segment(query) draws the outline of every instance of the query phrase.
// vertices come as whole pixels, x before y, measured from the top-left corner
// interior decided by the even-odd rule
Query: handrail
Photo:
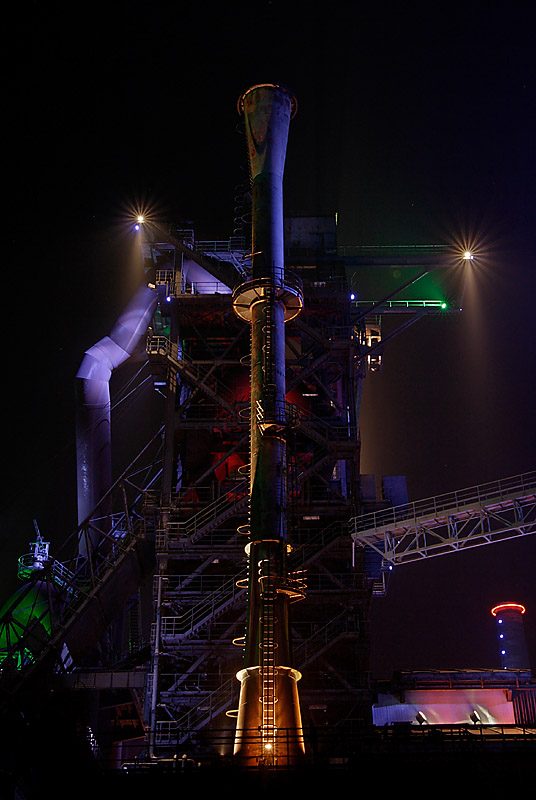
[[[239,398],[224,384],[217,378],[213,367],[209,369],[198,363],[183,351],[179,353],[177,344],[172,342],[166,335],[148,336],[146,343],[146,350],[148,355],[161,355],[166,357],[179,368],[187,368],[196,372],[195,378],[202,386],[212,396],[219,398],[227,407],[235,404]],[[212,383],[216,391],[206,382],[207,378]]]
[[[225,681],[218,689],[204,696],[202,700],[176,720],[157,721],[157,744],[165,741],[164,732],[168,731],[168,738],[176,742],[182,731],[186,732],[200,727],[211,719],[213,715],[222,711],[238,698],[238,683],[234,677]],[[333,643],[334,637],[350,632],[355,632],[355,622],[353,626],[347,619],[347,609],[343,609],[337,617],[311,636],[296,649],[295,661],[301,669],[326,647]]]
[[[306,640],[296,645],[294,649],[294,656],[296,664],[301,668],[308,664],[322,651],[333,644],[335,638],[346,633],[359,633],[360,626],[358,621],[348,619],[348,611],[345,607],[339,614]]]
[[[205,600],[194,606],[181,616],[167,616],[161,618],[161,637],[175,637],[191,635],[199,627],[207,623],[217,614],[221,613],[233,602],[244,594],[246,590],[236,586],[236,575],[210,594]],[[240,574],[246,574],[245,570]]]
[[[246,245],[244,237],[232,237],[228,240],[211,240],[197,241],[194,248],[198,251],[207,253],[210,252],[246,252]]]
[[[444,518],[447,513],[475,504],[489,504],[520,492],[526,491],[530,493],[536,492],[536,470],[519,475],[486,483],[468,488],[446,493],[429,498],[373,512],[351,519],[350,524],[355,533],[389,526],[394,527],[399,523],[413,521],[423,517],[434,517],[440,515]]]
[[[225,514],[234,512],[237,506],[246,504],[249,499],[249,481],[244,481],[234,486],[231,491],[217,498],[215,501],[184,521],[180,521],[176,523],[171,521],[166,524],[167,531],[170,532],[174,529],[179,536],[188,538],[190,543],[203,533],[211,523],[215,523]],[[230,501],[228,494],[234,495]]]
[[[451,245],[443,244],[414,244],[410,245],[337,245],[337,251],[338,255],[360,255],[369,256],[376,255],[380,256],[397,255],[425,255],[429,254],[456,255]]]
[[[55,612],[51,629],[42,635],[38,634],[38,626],[50,611],[49,605],[24,628],[16,641],[9,642],[0,655],[1,660],[13,658],[16,662],[16,654],[25,653],[25,659],[21,666],[27,668],[24,674],[18,674],[18,683],[13,690],[20,688],[27,674],[36,669],[49,651],[60,644],[69,628],[76,621],[76,615],[93,600],[112,575],[115,568],[132,550],[143,536],[141,520],[135,518],[133,526],[131,517],[133,508],[143,494],[143,488],[127,506],[122,489],[131,477],[134,467],[146,454],[155,442],[159,441],[162,431],[161,427],[146,445],[130,463],[122,474],[108,490],[91,514],[84,520],[62,544],[53,558],[49,558],[40,574],[40,579],[54,581],[58,589],[55,599]],[[89,560],[78,555],[73,559],[71,548],[78,545],[79,538],[91,530],[96,530],[102,539],[99,545],[92,553]],[[106,520],[106,515],[99,519],[97,515],[99,510],[106,506],[106,501],[114,496],[117,491],[125,510],[113,518],[111,531],[98,527]],[[23,595],[17,595],[11,605],[7,607],[0,620],[0,629],[10,626],[15,602],[19,603]],[[30,582],[24,591],[27,595],[33,587]],[[149,476],[147,489],[155,478]],[[61,560],[68,552],[68,557]]]
[[[183,637],[190,635],[221,613],[232,603],[245,593],[245,589],[236,585],[237,578],[247,575],[247,569],[244,569],[215,589],[205,598],[181,615],[163,617],[161,630],[162,636]],[[334,522],[326,529],[319,532],[317,536],[308,539],[307,554],[307,561],[311,561],[329,544],[341,536],[341,522]],[[291,563],[300,559],[291,554]],[[303,564],[300,562],[291,568],[294,569]]]
[[[311,437],[318,441],[321,437],[325,444],[343,441],[352,441],[351,436],[352,432],[351,425],[347,424],[332,425],[330,421],[321,418],[300,408],[299,411],[300,423],[303,428]],[[317,428],[321,428],[324,432],[324,437],[316,431]],[[338,418],[337,422],[344,422]],[[308,423],[312,426],[310,429]]]
[[[214,280],[215,281],[186,281],[184,290],[180,292],[180,296],[190,295],[194,296],[201,295],[211,295],[215,294],[228,295],[232,294],[232,290],[225,284],[223,282]]]
[[[399,299],[397,300],[387,300],[381,304],[380,309],[384,307],[391,308],[425,308],[429,307],[442,309],[447,307],[444,300],[426,299]],[[358,308],[372,306],[377,304],[378,300],[361,300],[357,299],[350,302],[353,306]]]

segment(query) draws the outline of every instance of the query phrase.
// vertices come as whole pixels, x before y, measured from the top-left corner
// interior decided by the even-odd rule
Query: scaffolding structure
[[[445,313],[439,301],[394,302],[393,298],[365,303],[352,297],[348,277],[357,263],[353,256],[338,256],[334,218],[287,220],[287,242],[285,264],[303,293],[302,313],[286,325],[286,396],[284,420],[271,420],[269,409],[249,407],[249,330],[233,311],[232,289],[248,275],[250,258],[241,242],[196,242],[178,230],[156,239],[154,231],[144,244],[147,269],[154,270],[156,291],[161,294],[160,312],[146,344],[155,384],[166,392],[166,425],[162,492],[149,492],[145,499],[145,516],[154,525],[157,567],[154,582],[155,619],[151,636],[152,663],[149,675],[146,722],[151,731],[151,754],[168,757],[207,730],[232,730],[237,709],[241,655],[245,643],[247,568],[243,534],[249,531],[249,429],[251,412],[268,425],[285,424],[287,446],[288,540],[288,593],[292,602],[291,629],[295,668],[303,675],[299,687],[305,730],[348,723],[364,725],[370,721],[370,697],[368,612],[371,595],[385,590],[385,564],[353,548],[350,522],[358,514],[392,505],[391,492],[370,487],[370,476],[360,476],[359,412],[365,371],[381,369],[382,347],[381,314],[405,314],[393,336],[427,314]],[[226,284],[213,278],[219,271],[214,258],[237,271]],[[445,252],[427,251],[428,267],[445,262]],[[404,253],[405,266],[414,266],[410,256]],[[423,260],[420,253],[416,263],[422,275]],[[369,254],[363,263],[374,263],[373,254]]]
[[[78,374],[82,412],[78,435],[79,525],[60,550],[52,554],[40,535],[20,564],[20,575],[27,583],[5,608],[0,620],[1,679],[7,704],[19,701],[26,712],[39,703],[46,679],[71,691],[97,693],[86,737],[94,756],[112,766],[178,763],[177,759],[235,757],[248,736],[254,756],[248,767],[295,765],[298,751],[316,757],[320,740],[325,754],[343,752],[343,731],[365,729],[372,723],[368,617],[371,597],[386,590],[387,559],[380,547],[355,547],[356,521],[367,514],[408,503],[404,479],[360,475],[360,408],[365,375],[381,370],[385,343],[427,315],[459,313],[457,306],[410,290],[433,269],[455,266],[460,256],[441,246],[338,248],[336,217],[296,217],[267,224],[276,192],[275,172],[264,172],[264,147],[260,147],[260,184],[253,192],[259,231],[251,247],[238,235],[226,241],[197,241],[193,228],[142,221],[136,225],[148,282],[125,311],[111,333],[87,351]],[[116,482],[111,479],[109,379],[114,368],[131,358],[150,321],[145,348],[156,391],[163,397],[163,413],[154,436]],[[397,283],[369,297],[361,286],[362,269],[396,273]],[[251,89],[270,99],[294,107],[287,90],[269,84]],[[273,237],[280,253],[263,261]],[[259,706],[254,714],[242,711],[253,700]],[[381,325],[386,316],[393,318],[386,334]]]
[[[106,764],[119,766],[141,756],[164,763],[184,753],[231,755],[247,624],[247,559],[245,544],[249,527],[250,354],[249,327],[233,312],[233,289],[248,279],[251,260],[243,240],[237,237],[225,242],[199,242],[191,229],[144,225],[138,234],[148,277],[158,302],[145,344],[155,389],[163,397],[163,415],[152,438],[57,552],[50,553],[40,538],[20,562],[20,577],[27,581],[4,611],[0,625],[3,696],[33,705],[47,674],[72,692],[99,692],[104,710],[93,712],[91,731],[108,730],[98,749]],[[356,519],[407,502],[403,479],[360,475],[359,413],[365,373],[381,369],[384,343],[426,315],[455,313],[435,300],[396,303],[396,290],[374,302],[355,295],[356,269],[393,265],[413,268],[402,289],[427,270],[450,265],[455,257],[435,247],[409,254],[403,249],[354,255],[339,254],[334,218],[289,218],[285,224],[285,261],[290,277],[303,294],[303,311],[285,326],[286,397],[281,419],[275,419],[269,406],[253,408],[260,426],[285,425],[288,546],[285,594],[289,598],[291,647],[299,690],[307,754],[318,737],[329,751],[328,730],[366,727],[371,713],[368,613],[371,596],[385,592],[389,564],[377,547],[354,547]],[[386,336],[381,325],[386,315],[397,321]],[[152,581],[152,594],[142,588]]]

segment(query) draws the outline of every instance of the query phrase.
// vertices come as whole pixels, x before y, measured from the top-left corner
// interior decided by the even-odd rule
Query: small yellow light
[[[141,224],[143,224],[145,220],[144,216],[142,215],[138,215],[137,218],[137,222]]]
[[[267,743],[265,746],[265,750],[269,750],[268,751],[272,749],[272,745],[271,743]]]
[[[473,260],[474,258],[474,257],[470,251],[465,251],[463,258],[465,260]]]

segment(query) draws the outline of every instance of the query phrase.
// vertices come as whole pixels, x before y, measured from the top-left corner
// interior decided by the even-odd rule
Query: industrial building
[[[522,645],[518,615],[509,624],[521,661],[504,661],[503,670],[400,674],[388,685],[375,682],[369,668],[369,609],[373,596],[386,592],[390,566],[535,532],[536,472],[420,503],[409,503],[404,477],[360,474],[360,404],[366,372],[381,370],[386,342],[428,316],[460,313],[455,300],[442,293],[442,275],[472,256],[445,246],[343,248],[337,240],[337,217],[287,217],[283,216],[282,185],[287,133],[297,102],[285,87],[270,84],[253,87],[238,102],[247,124],[251,188],[237,212],[242,223],[227,241],[197,241],[195,228],[139,217],[135,231],[143,257],[146,280],[111,332],[85,353],[76,379],[79,399],[77,441],[78,527],[57,553],[39,535],[20,563],[21,590],[5,604],[0,621],[0,650],[5,717],[16,732],[7,758],[15,763],[24,741],[45,739],[44,717],[64,711],[57,729],[33,766],[12,767],[20,796],[33,797],[58,743],[71,736],[70,766],[147,783],[152,775],[174,780],[218,769],[264,771],[363,769],[364,759],[418,760],[426,750],[431,765],[478,747],[485,756],[503,746],[519,755],[536,748],[535,687]],[[145,349],[161,414],[153,434],[120,477],[112,475],[110,453],[111,402],[109,384],[112,372],[141,350]],[[504,621],[519,610],[509,606]]]

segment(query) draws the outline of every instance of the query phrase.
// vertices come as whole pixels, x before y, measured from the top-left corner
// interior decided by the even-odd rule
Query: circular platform
[[[296,317],[303,308],[303,291],[301,283],[298,279],[291,279],[285,278],[281,285],[275,285],[271,278],[255,278],[247,281],[236,287],[233,293],[233,307],[236,315],[250,323],[252,318],[251,308],[258,302],[266,300],[272,291],[275,295],[275,299],[284,306],[284,318],[286,323]]]

